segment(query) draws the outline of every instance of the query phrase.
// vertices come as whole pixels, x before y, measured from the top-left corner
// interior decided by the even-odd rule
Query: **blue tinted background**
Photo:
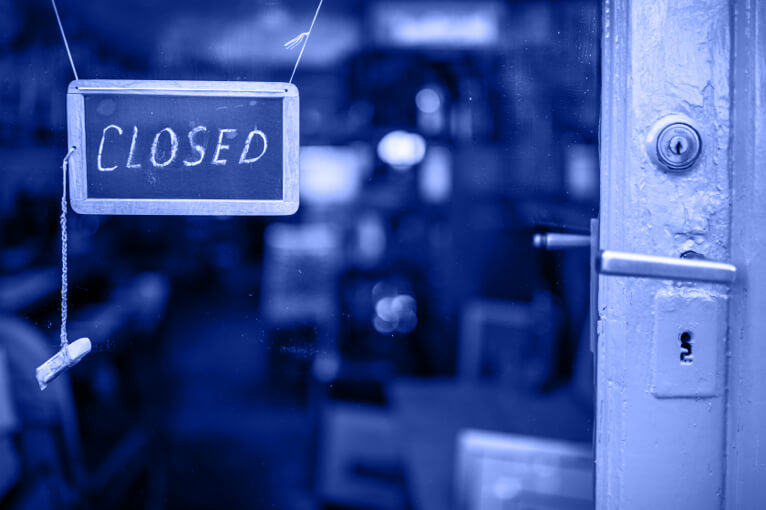
[[[90,336],[94,351],[41,394],[33,378],[34,368],[57,351],[59,318],[59,208],[62,158],[66,151],[66,89],[72,75],[50,4],[42,0],[5,0],[0,7],[0,505],[9,508],[161,508],[400,509],[487,508],[465,494],[470,480],[487,471],[465,462],[466,429],[500,433],[497,445],[514,437],[538,456],[500,462],[484,493],[492,501],[514,501],[532,508],[588,508],[587,499],[533,491],[535,477],[558,478],[557,463],[541,463],[544,447],[528,438],[552,439],[589,446],[592,428],[592,369],[588,341],[588,251],[543,252],[532,249],[533,233],[547,231],[587,232],[598,203],[597,152],[600,8],[598,1],[325,2],[294,80],[301,93],[301,209],[290,218],[69,216],[70,274],[70,337]],[[59,7],[80,78],[287,81],[299,52],[282,46],[309,27],[317,3],[305,1],[151,1],[113,2],[60,0]],[[571,483],[572,494],[591,493],[587,477]]]

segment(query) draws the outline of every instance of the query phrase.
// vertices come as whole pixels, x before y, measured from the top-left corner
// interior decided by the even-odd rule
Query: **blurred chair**
[[[78,505],[80,496],[77,488],[84,480],[75,412],[68,377],[65,373],[42,393],[35,379],[35,367],[50,356],[49,343],[39,331],[20,319],[3,315],[0,319],[0,349],[6,362],[1,368],[5,389],[0,396],[0,408],[11,411],[3,420],[6,426],[0,429],[0,441],[10,458],[4,455],[3,467],[7,469],[15,463],[18,467],[18,476],[0,497],[3,508],[18,509],[58,509],[73,508]]]
[[[456,510],[588,510],[593,508],[593,459],[590,445],[475,430],[465,430],[458,437],[455,485],[456,489]]]
[[[20,473],[20,464],[11,435],[18,429],[18,419],[14,408],[11,387],[9,366],[6,352],[0,348],[0,502],[17,481]]]
[[[76,413],[68,374],[62,374],[41,393],[35,377],[35,368],[58,348],[58,337],[52,342],[37,329],[17,317],[0,315],[0,507],[14,510],[83,508],[93,501],[114,501],[125,495],[129,483],[147,469],[149,448],[148,434],[140,425],[125,432],[111,449],[97,456],[103,462],[87,474],[83,462]],[[78,310],[70,324],[70,338],[77,338],[78,334],[92,336],[96,352],[107,347],[112,337],[119,337],[127,332],[146,335],[155,328],[164,311],[169,290],[168,280],[158,273],[142,273],[115,290],[109,301]],[[89,365],[87,360],[77,367],[85,374]],[[93,387],[100,390],[95,381]]]
[[[19,311],[46,299],[58,292],[60,288],[60,270],[55,267],[38,267],[26,269],[16,274],[5,274],[0,277],[0,310],[11,312]]]

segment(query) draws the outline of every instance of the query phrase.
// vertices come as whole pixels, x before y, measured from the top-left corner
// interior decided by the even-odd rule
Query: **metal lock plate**
[[[655,314],[651,392],[658,398],[698,397],[714,397],[721,391],[723,374],[723,355],[725,351],[726,331],[725,297],[712,296],[706,291],[693,289],[660,290],[655,299]]]

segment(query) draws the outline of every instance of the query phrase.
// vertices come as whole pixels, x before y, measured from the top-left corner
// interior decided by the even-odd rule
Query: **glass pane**
[[[560,252],[532,247],[535,233],[588,234],[599,203],[598,157],[600,5],[598,1],[403,1],[326,2],[304,1],[62,1],[58,8],[80,79],[288,82],[292,73],[300,94],[300,210],[293,216],[148,216],[68,214],[69,340],[89,336],[93,350],[40,392],[33,371],[59,350],[61,263],[60,238],[61,162],[68,149],[66,89],[73,73],[50,5],[42,0],[0,2],[0,282],[0,501],[9,508],[171,508],[392,509],[591,508],[592,360],[589,347],[589,243]],[[165,106],[143,110],[123,133],[151,137],[151,117],[193,126],[190,112]],[[226,129],[226,114],[210,129]],[[245,137],[233,134],[232,148]]]

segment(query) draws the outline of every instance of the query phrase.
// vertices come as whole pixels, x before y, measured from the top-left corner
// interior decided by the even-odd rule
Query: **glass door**
[[[292,73],[300,96],[300,210],[287,217],[69,215],[69,337],[90,337],[93,352],[41,393],[33,379],[34,368],[56,352],[59,340],[59,217],[62,159],[67,149],[65,93],[72,74],[50,4],[10,0],[0,4],[0,209],[3,218],[0,257],[0,410],[0,459],[10,459],[0,470],[0,502],[15,508],[61,508],[398,509],[591,508],[593,504],[593,380],[589,312],[589,251],[586,245],[560,252],[533,247],[536,233],[590,234],[590,220],[598,215],[601,7],[599,1],[272,1],[60,2],[59,11],[80,79],[288,82]]]

